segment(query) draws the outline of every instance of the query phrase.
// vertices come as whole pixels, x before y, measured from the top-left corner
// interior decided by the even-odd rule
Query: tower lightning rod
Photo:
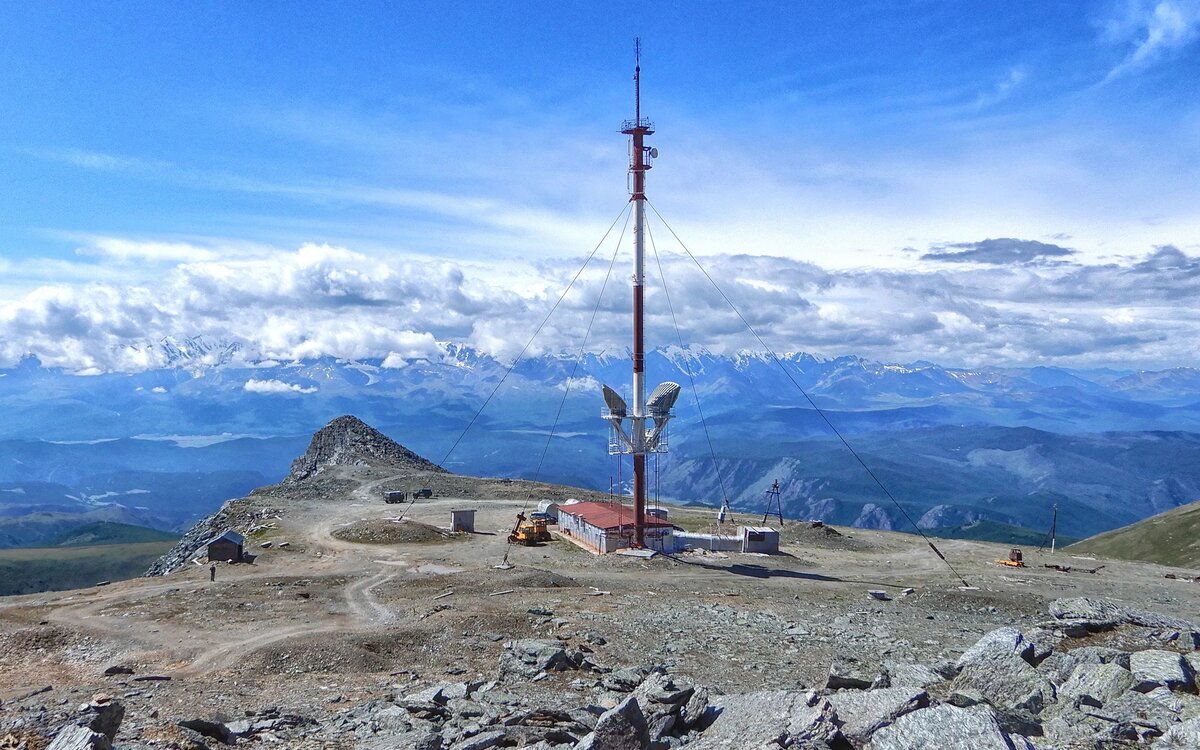
[[[646,502],[646,403],[644,361],[644,267],[645,183],[646,171],[650,169],[644,138],[654,132],[650,121],[641,119],[640,108],[640,37],[635,39],[635,119],[624,123],[622,133],[631,136],[630,170],[632,185],[634,252],[633,298],[633,408],[631,429],[634,483],[634,547],[644,547]]]

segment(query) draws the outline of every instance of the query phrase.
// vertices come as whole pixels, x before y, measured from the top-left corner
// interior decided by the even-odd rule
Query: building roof
[[[617,503],[587,502],[559,506],[559,515],[565,514],[572,515],[580,518],[589,524],[604,529],[614,529],[624,526],[633,526],[636,518],[633,508]],[[648,527],[670,527],[674,524],[657,517],[646,515],[644,524]]]
[[[771,527],[764,527],[744,526],[742,528],[743,532],[752,532],[774,534],[779,534],[778,530]]]
[[[241,545],[244,541],[244,537],[238,532],[232,530],[228,530],[220,535],[209,540],[208,544],[219,541],[229,541],[235,544]]]

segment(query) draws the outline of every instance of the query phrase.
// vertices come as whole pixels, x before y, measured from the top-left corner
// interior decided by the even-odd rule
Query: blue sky
[[[1151,2],[671,3],[253,3],[11,3],[0,6],[0,188],[0,359],[35,350],[64,365],[134,367],[102,353],[145,339],[198,332],[244,339],[277,356],[322,350],[329,338],[301,322],[315,294],[345,302],[329,326],[376,325],[339,285],[355,278],[375,305],[376,285],[430,268],[463,286],[462,322],[447,327],[408,309],[401,332],[427,340],[457,338],[503,350],[594,244],[625,202],[625,142],[615,130],[629,111],[632,36],[644,37],[645,112],[658,123],[661,156],[651,177],[650,196],[695,250],[737,270],[786,262],[808,281],[781,293],[776,278],[737,278],[747,295],[792,293],[772,303],[816,317],[775,321],[780,348],[853,350],[887,359],[957,357],[960,361],[1194,363],[1192,320],[1174,312],[1180,291],[1103,300],[1110,278],[1090,297],[1046,291],[1080,278],[1158,268],[1154,289],[1191,280],[1193,256],[1200,255],[1200,2],[1160,0]],[[246,274],[282,279],[270,289],[243,290],[256,313],[241,321],[171,306],[161,289],[196,289],[198,276],[236,286]],[[878,337],[891,312],[852,331],[859,306],[887,290],[894,307],[922,318]],[[385,337],[374,344],[328,345],[330,354],[386,356],[393,348]],[[485,309],[512,318],[512,330],[469,324],[471,313]],[[690,332],[702,342],[730,347],[717,323]],[[1154,339],[1132,345],[1112,327],[1154,328]],[[294,327],[291,338],[267,345],[283,321]],[[1012,240],[1000,261],[986,240]],[[976,353],[962,354],[973,332],[983,331]],[[1054,345],[1065,329],[1076,333],[1069,346]]]

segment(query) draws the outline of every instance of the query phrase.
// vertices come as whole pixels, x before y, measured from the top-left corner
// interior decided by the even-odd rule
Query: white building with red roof
[[[559,506],[558,519],[559,532],[581,546],[597,554],[604,554],[631,547],[634,536],[635,515],[633,508],[617,503],[595,502],[583,502]],[[663,518],[648,513],[645,517],[645,548],[667,552],[674,551],[673,535],[675,527]]]

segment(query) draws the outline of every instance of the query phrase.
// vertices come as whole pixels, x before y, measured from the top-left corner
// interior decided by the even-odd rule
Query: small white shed
[[[775,554],[779,552],[779,531],[769,527],[759,527],[743,526],[738,528],[741,539],[741,551],[748,553],[758,553]]]
[[[475,517],[476,509],[452,509],[451,532],[459,532],[474,533],[475,529]]]

